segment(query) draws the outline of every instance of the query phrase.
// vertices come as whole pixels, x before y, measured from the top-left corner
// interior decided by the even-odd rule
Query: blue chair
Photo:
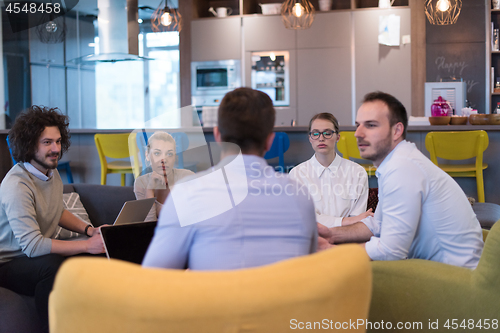
[[[59,162],[57,168],[59,171],[64,170],[66,173],[68,181],[68,183],[72,183],[74,182],[70,166],[70,162],[68,161],[64,161],[66,162]],[[7,136],[6,139],[9,150],[13,164],[14,166],[17,162],[13,156],[12,151],[9,140],[9,136]]]
[[[279,162],[277,166],[275,166],[276,171],[285,172],[284,153],[288,150],[290,145],[290,141],[288,135],[284,132],[275,132],[275,137],[272,145],[269,151],[265,155],[264,157],[266,160],[278,157],[279,158]]]
[[[183,156],[183,152],[187,150],[189,146],[189,139],[186,133],[182,132],[174,132],[170,133],[174,139],[176,143],[176,150],[177,160],[174,168],[178,168],[182,169],[186,167],[184,161]],[[136,133],[137,155],[142,169],[142,173],[147,172],[146,168],[145,153],[145,147],[147,146],[149,138],[153,135],[154,132],[150,132],[144,130]],[[196,165],[190,165],[189,168],[196,172]],[[135,160],[134,163],[138,163]],[[137,174],[136,177],[140,174]]]

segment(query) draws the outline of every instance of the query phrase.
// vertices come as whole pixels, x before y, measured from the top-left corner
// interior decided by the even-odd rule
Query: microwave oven
[[[241,77],[240,60],[222,60],[220,61],[192,62],[191,64],[192,104],[196,106],[218,106],[226,93],[236,88],[241,87]]]

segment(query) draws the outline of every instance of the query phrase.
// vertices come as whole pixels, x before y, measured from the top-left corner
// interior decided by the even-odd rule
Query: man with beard
[[[9,139],[14,157],[18,162],[8,173],[0,185],[0,286],[24,295],[34,296],[38,313],[45,330],[48,331],[48,299],[56,273],[66,256],[87,253],[97,254],[104,252],[100,231],[94,228],[63,208],[63,184],[56,168],[63,153],[67,151],[70,144],[67,117],[60,114],[57,110],[44,107],[33,106],[18,117],[9,133]],[[88,238],[84,240],[66,241],[53,239],[58,226],[86,235]]]
[[[469,268],[476,268],[482,252],[483,244],[481,227],[463,191],[455,181],[420,152],[415,145],[405,140],[408,121],[405,108],[397,99],[387,93],[375,92],[366,95],[356,117],[356,136],[359,149],[362,157],[372,161],[377,168],[376,174],[379,188],[379,201],[374,217],[369,217],[353,225],[328,229],[318,224],[319,234],[326,239],[319,242],[322,247],[328,247],[335,243],[352,242],[366,242],[365,249],[372,260],[397,260],[409,258],[426,259]]]

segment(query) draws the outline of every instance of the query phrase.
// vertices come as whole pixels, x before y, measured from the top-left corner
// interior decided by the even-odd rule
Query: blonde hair
[[[146,147],[146,154],[149,155],[151,147],[151,142],[154,140],[161,140],[161,141],[173,143],[174,147],[174,152],[175,154],[175,149],[176,143],[174,138],[169,133],[161,131],[157,131],[148,139],[148,143]]]

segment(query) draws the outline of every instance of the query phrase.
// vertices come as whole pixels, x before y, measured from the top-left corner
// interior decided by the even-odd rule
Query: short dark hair
[[[388,107],[390,115],[389,116],[389,122],[391,127],[400,122],[404,125],[404,129],[402,137],[405,140],[407,131],[408,123],[408,116],[405,108],[403,104],[397,99],[393,96],[383,92],[377,91],[366,94],[364,97],[363,103],[369,102],[380,101],[386,104]]]
[[[339,133],[339,126],[338,121],[334,115],[330,113],[318,113],[312,117],[309,123],[309,133],[311,130],[313,121],[317,119],[321,119],[329,121],[332,123],[333,123],[336,133]]]
[[[70,143],[70,136],[68,128],[69,122],[68,117],[60,113],[60,109],[33,105],[18,116],[9,132],[9,141],[14,159],[19,162],[29,162],[34,158],[38,148],[38,140],[46,127],[58,127],[61,135],[61,156],[69,149]]]
[[[273,131],[275,120],[275,111],[272,101],[268,95],[260,91],[249,88],[238,88],[226,94],[223,99],[219,107],[218,114],[218,127],[222,141],[237,144],[244,153],[254,150],[264,152],[267,138]]]

